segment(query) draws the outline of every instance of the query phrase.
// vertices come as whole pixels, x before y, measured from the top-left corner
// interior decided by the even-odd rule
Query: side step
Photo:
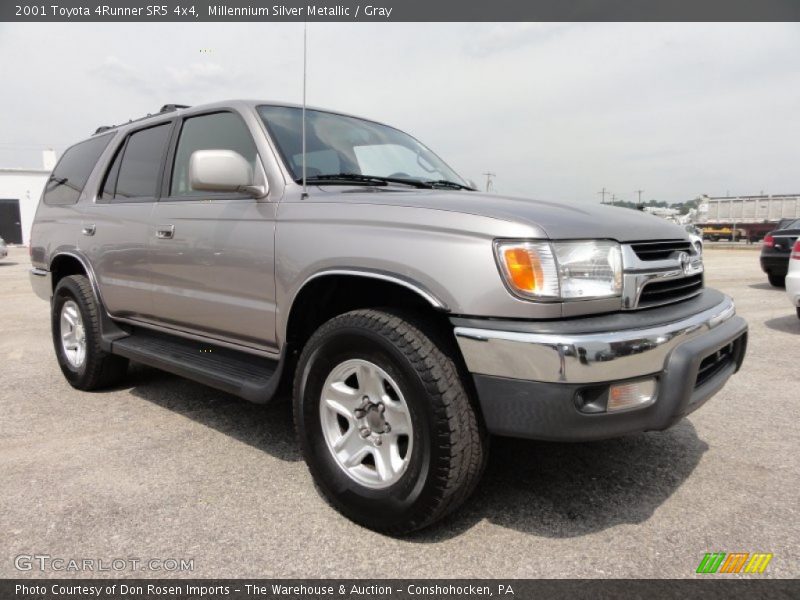
[[[206,343],[138,328],[130,336],[115,340],[111,343],[111,352],[137,362],[182,376],[256,403],[265,403],[269,401],[277,388],[282,369],[282,362]]]

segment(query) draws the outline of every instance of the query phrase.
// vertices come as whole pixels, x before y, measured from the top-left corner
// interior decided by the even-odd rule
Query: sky
[[[603,187],[623,200],[641,199],[680,202],[702,195],[800,193],[800,24],[557,24],[311,23],[308,27],[308,104],[381,120],[413,134],[440,155],[463,176],[485,185],[485,171],[495,172],[494,192],[557,201],[599,202]],[[100,125],[119,123],[151,113],[166,103],[196,104],[233,98],[252,98],[300,103],[302,96],[302,23],[210,24],[0,24],[0,38],[0,167],[39,167],[42,148],[62,149],[88,136]]]

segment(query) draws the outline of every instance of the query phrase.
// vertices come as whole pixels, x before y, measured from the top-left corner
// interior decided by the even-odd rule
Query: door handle
[[[82,234],[86,236],[91,236],[95,235],[96,229],[96,225],[94,224],[87,224],[89,225],[84,225],[82,228]]]
[[[167,225],[165,226],[161,226],[157,227],[156,234],[157,239],[172,239],[174,236],[174,232],[175,228],[174,225]]]

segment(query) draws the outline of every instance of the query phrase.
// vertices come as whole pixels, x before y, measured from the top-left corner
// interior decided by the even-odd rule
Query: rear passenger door
[[[155,316],[161,324],[187,332],[266,351],[275,351],[274,223],[277,206],[272,202],[237,193],[221,192],[197,192],[190,187],[188,165],[194,151],[221,149],[235,151],[245,158],[257,173],[263,170],[253,137],[243,118],[235,111],[222,110],[211,113],[187,116],[182,119],[167,163],[161,197],[154,209],[153,220],[157,234],[149,239]]]
[[[137,319],[152,318],[151,283],[148,244],[155,232],[152,223],[152,215],[173,125],[173,120],[136,130],[128,134],[117,147],[114,157],[107,169],[94,203],[88,203],[84,212],[79,246],[92,263],[106,309],[114,316]]]

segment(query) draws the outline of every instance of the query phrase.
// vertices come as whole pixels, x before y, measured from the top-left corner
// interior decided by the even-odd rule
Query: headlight
[[[495,250],[500,269],[509,287],[517,294],[527,298],[542,300],[566,300],[593,299],[620,296],[622,289],[622,258],[619,244],[612,241],[592,241],[550,242],[538,241],[495,241]]]

